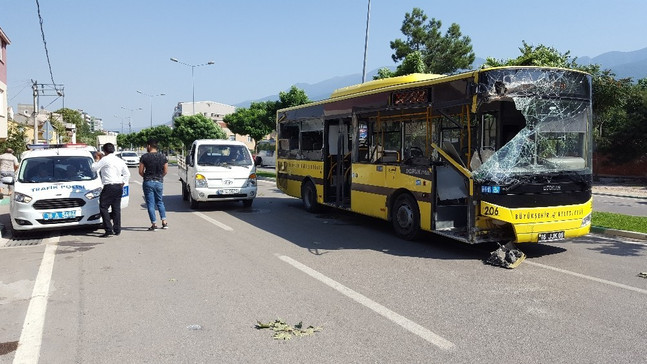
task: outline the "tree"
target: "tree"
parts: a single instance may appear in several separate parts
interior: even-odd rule
[[[415,7],[411,13],[406,13],[401,29],[402,33],[407,37],[403,40],[399,39],[390,42],[390,47],[395,51],[392,58],[394,62],[405,60],[407,56],[415,52],[420,52],[420,56],[424,65],[425,72],[443,74],[450,74],[462,69],[470,68],[475,58],[472,48],[470,37],[462,35],[459,24],[452,23],[443,37],[440,31],[443,22],[434,18],[427,22],[428,18],[421,9]],[[415,57],[407,67],[411,67],[416,64]],[[406,74],[404,68],[395,74]]]
[[[188,116],[181,116],[174,119],[174,128],[172,132],[172,137],[182,143],[184,148],[189,147],[196,139],[226,139],[227,136],[220,126],[209,119],[200,114]]]
[[[233,113],[225,116],[223,120],[231,131],[236,134],[243,135],[248,135],[254,140],[255,144],[276,129],[276,114],[279,109],[295,106],[311,102],[304,91],[293,85],[288,92],[279,92],[279,100],[275,101],[255,102],[251,103],[249,108],[239,108]]]
[[[13,149],[16,156],[20,156],[27,148],[27,143],[28,137],[25,130],[25,126],[21,124],[13,122],[10,122],[9,125],[7,138],[4,141],[0,142],[0,152],[4,153],[7,148]]]
[[[426,73],[427,68],[424,62],[422,53],[420,51],[416,51],[409,54],[404,58],[403,62],[399,65],[395,71],[392,71],[388,68],[384,67],[378,70],[378,73],[374,77],[375,80],[393,77],[402,76],[415,73]]]
[[[89,125],[83,118],[80,112],[78,111],[67,108],[63,108],[56,111],[54,111],[62,116],[64,123],[71,123],[75,125],[76,131],[76,139],[78,143],[84,143],[90,145],[94,145],[96,141],[96,136],[103,133],[97,132],[92,132]]]
[[[225,116],[223,120],[231,131],[236,134],[243,135],[248,135],[254,140],[255,144],[275,129],[275,118],[271,112],[276,109],[276,102],[270,101],[264,102],[252,102],[249,108],[239,108],[233,113]]]
[[[535,47],[526,43],[524,40],[522,46],[519,50],[522,54],[515,59],[501,60],[489,57],[487,59],[482,68],[506,66],[542,66],[551,67],[574,68],[581,67],[576,64],[576,59],[570,57],[570,50],[562,54],[559,51],[552,47],[548,47],[541,44]]]

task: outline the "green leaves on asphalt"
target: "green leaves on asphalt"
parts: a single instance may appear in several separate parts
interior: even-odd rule
[[[266,323],[259,322],[258,320],[255,326],[256,329],[269,329],[274,330],[273,339],[278,340],[290,340],[294,336],[298,337],[311,335],[323,329],[320,327],[307,326],[304,330],[302,321],[293,326],[286,324],[282,319],[277,319],[272,322]]]

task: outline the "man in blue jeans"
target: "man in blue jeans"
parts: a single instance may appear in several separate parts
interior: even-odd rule
[[[151,224],[147,231],[153,231],[157,230],[155,208],[159,213],[162,225],[161,229],[167,229],[166,212],[163,200],[163,177],[168,173],[168,158],[158,151],[158,142],[154,138],[147,141],[147,149],[148,153],[144,154],[140,159],[139,168],[139,173],[143,178],[143,191]]]

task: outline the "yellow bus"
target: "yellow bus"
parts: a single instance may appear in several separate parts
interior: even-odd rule
[[[592,96],[590,75],[575,70],[539,67],[501,67],[477,70],[449,76],[418,74],[373,81],[336,90],[329,99],[277,111],[277,187],[285,193],[301,199],[306,210],[313,211],[322,205],[330,206],[390,221],[397,235],[405,239],[415,239],[423,229],[468,243],[494,242],[535,243],[573,238],[589,233],[592,207]]]

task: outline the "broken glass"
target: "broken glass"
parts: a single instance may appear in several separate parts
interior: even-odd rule
[[[590,157],[592,140],[590,131],[591,122],[590,79],[587,74],[566,70],[527,68],[498,70],[484,73],[479,87],[485,103],[494,102],[510,102],[524,117],[525,125],[516,135],[498,150],[477,154],[480,164],[475,163],[473,173],[475,180],[482,182],[490,181],[499,184],[509,184],[540,174],[571,172],[582,174],[591,174]]]

